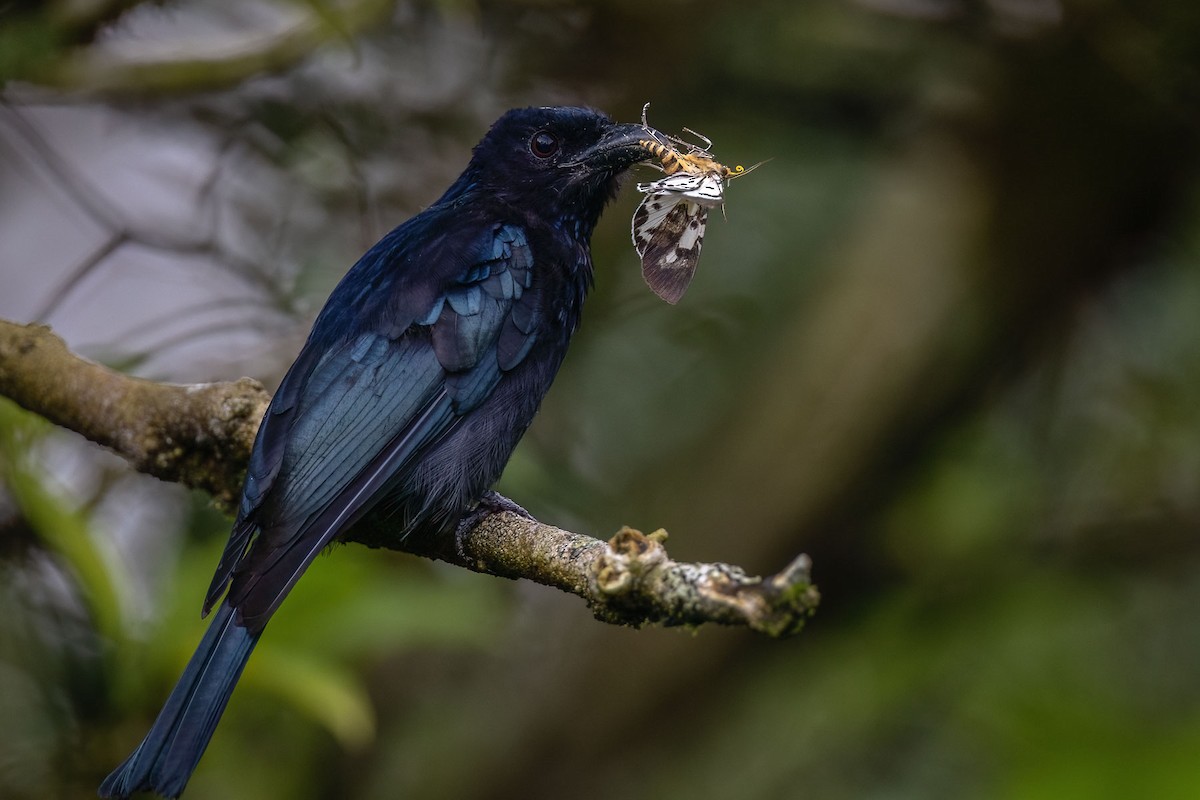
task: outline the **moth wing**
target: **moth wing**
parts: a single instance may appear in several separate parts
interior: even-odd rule
[[[706,176],[702,175],[679,172],[649,183],[639,183],[636,188],[643,193],[652,195],[656,194],[681,195],[701,190]]]
[[[675,304],[680,300],[694,276],[703,242],[708,213],[706,207],[687,201],[678,193],[649,194],[638,208],[633,219],[633,242],[642,262],[642,272],[647,285],[659,296],[670,304]]]
[[[672,227],[668,220],[677,207],[686,203],[679,195],[649,194],[636,209],[632,222],[632,239],[639,256],[645,259],[648,251],[657,236],[670,235],[664,233],[664,228]]]
[[[692,202],[708,207],[723,206],[724,198],[725,179],[719,175],[710,173],[702,176],[696,186],[686,190],[681,194]]]

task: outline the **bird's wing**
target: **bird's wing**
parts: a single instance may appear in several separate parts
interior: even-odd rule
[[[314,557],[341,532],[367,512],[425,449],[441,439],[492,393],[504,373],[519,364],[535,342],[541,297],[532,280],[532,254],[520,228],[494,225],[470,248],[456,248],[476,256],[458,259],[455,276],[418,309],[397,309],[421,292],[401,292],[398,283],[380,285],[356,318],[370,320],[353,335],[329,344],[323,328],[346,322],[318,320],[310,339],[278,390],[264,419],[249,466],[242,507],[205,601],[210,609],[233,578],[228,599],[239,609],[243,624],[258,630]],[[347,293],[340,285],[329,305],[337,309],[338,292]]]

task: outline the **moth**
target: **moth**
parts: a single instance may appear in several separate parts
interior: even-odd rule
[[[642,274],[648,286],[667,303],[674,304],[681,299],[694,276],[703,242],[710,208],[720,206],[724,216],[724,193],[727,182],[756,168],[758,163],[747,169],[740,165],[730,168],[718,162],[708,150],[712,141],[688,128],[683,130],[705,141],[703,147],[658,132],[648,126],[646,119],[648,104],[643,108],[642,122],[649,135],[641,143],[659,162],[664,179],[636,185],[646,196],[635,212],[632,223],[632,240],[642,262]]]

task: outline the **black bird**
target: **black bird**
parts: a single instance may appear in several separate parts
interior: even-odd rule
[[[643,126],[616,124],[600,113],[580,108],[527,108],[502,115],[476,147],[467,169],[435,204],[388,233],[353,266],[329,297],[300,353],[276,392],[258,431],[236,520],[204,603],[205,615],[222,600],[204,637],[144,741],[100,786],[101,797],[125,797],[142,789],[177,798],[194,771],[265,624],[315,557],[372,509],[391,514],[397,536],[449,536],[499,476],[559,369],[592,281],[590,237],[606,202],[615,196],[619,174],[650,155],[637,142],[647,136]]]

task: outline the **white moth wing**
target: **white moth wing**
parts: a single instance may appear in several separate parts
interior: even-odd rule
[[[636,188],[641,192],[649,194],[684,194],[699,190],[704,183],[705,175],[682,172],[673,174],[649,183],[639,183]]]
[[[686,182],[692,189],[682,190],[673,187],[685,184],[678,180],[666,191],[656,190],[648,194],[635,213],[632,226],[633,243],[642,261],[643,276],[650,288],[667,302],[674,304],[682,297],[694,275],[703,241],[708,213],[706,207],[685,198],[685,192],[699,188],[700,182]],[[663,184],[679,176],[670,176],[649,186]],[[692,178],[699,176],[682,176]]]
[[[632,225],[633,242],[639,255],[644,257],[651,242],[660,231],[669,230],[674,226],[668,223],[668,219],[679,204],[685,202],[679,196],[663,195],[651,195],[646,197],[635,212]]]
[[[699,176],[691,176],[700,178],[699,182],[694,186],[682,191],[683,196],[696,203],[706,207],[722,206],[724,202],[723,194],[725,186],[725,180],[719,175],[710,173]]]

